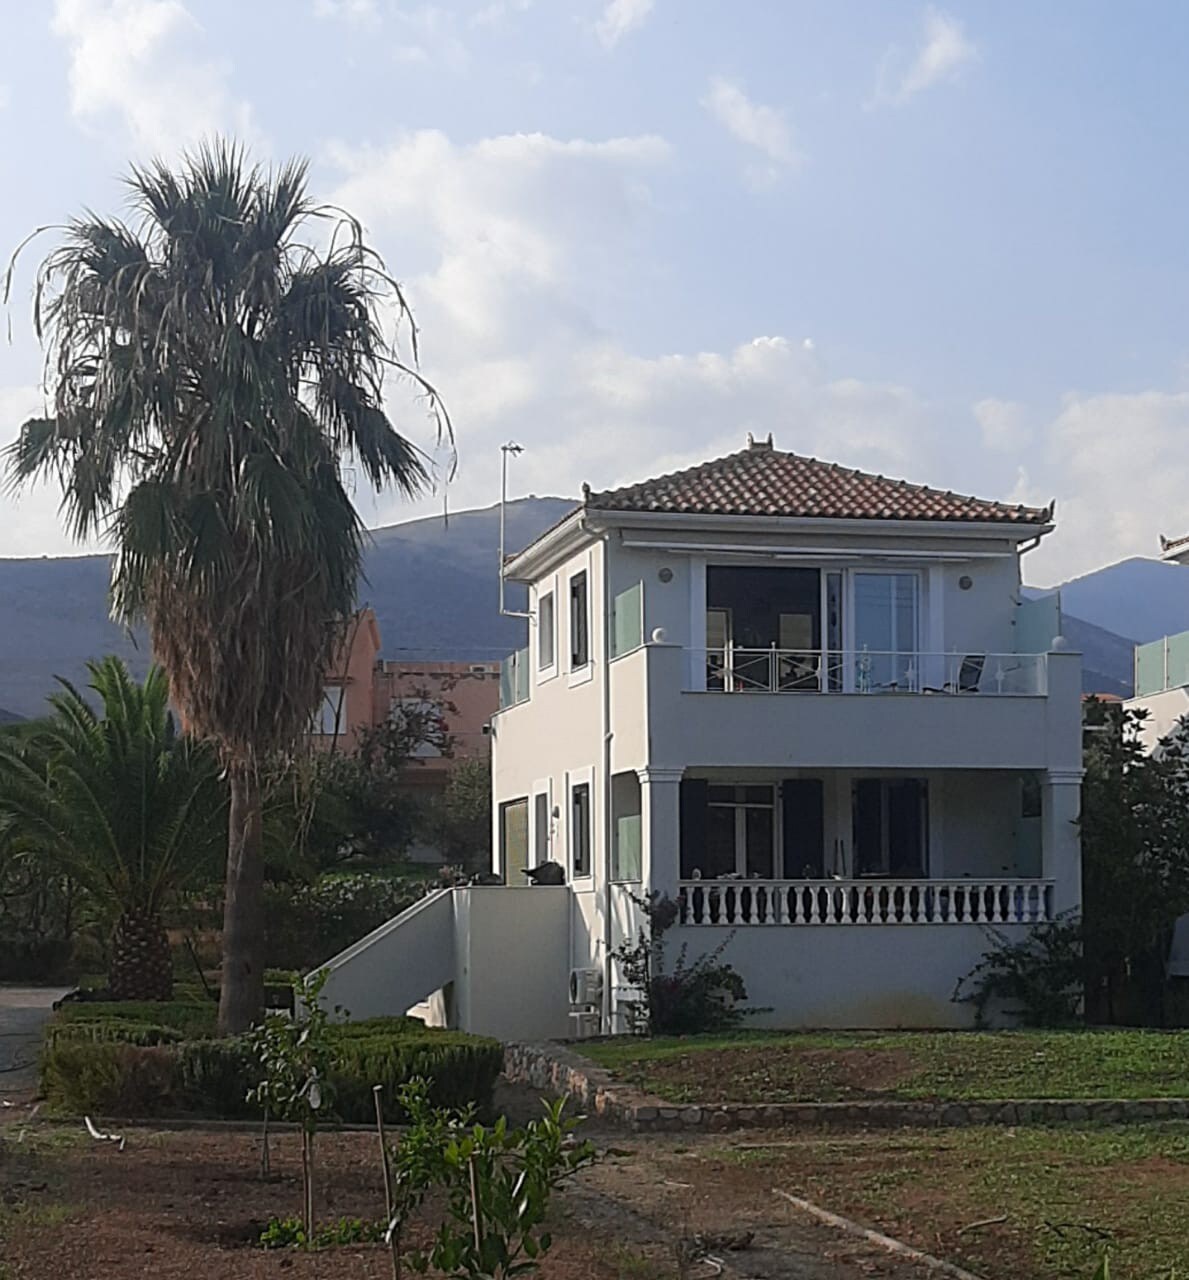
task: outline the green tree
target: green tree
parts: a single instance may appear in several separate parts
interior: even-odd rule
[[[226,845],[226,794],[212,750],[179,734],[168,706],[168,685],[161,668],[152,668],[142,686],[134,682],[119,658],[110,657],[89,665],[92,687],[103,709],[99,715],[79,691],[63,680],[63,689],[49,698],[53,712],[32,734],[0,740],[0,823],[12,854],[49,878],[63,874],[82,887],[114,924],[110,947],[109,982],[115,999],[167,1000],[172,992],[172,969],[163,913],[179,889],[214,877]]]
[[[259,1016],[263,994],[262,774],[270,758],[296,749],[310,724],[344,619],[354,608],[364,532],[343,480],[342,465],[350,457],[368,481],[413,494],[427,478],[418,450],[393,427],[382,405],[386,374],[414,377],[440,430],[449,428],[432,389],[397,355],[395,327],[412,320],[403,295],[353,218],[310,200],[304,160],[264,172],[233,143],[219,141],[186,156],[175,170],[158,161],[128,177],[134,224],[87,213],[66,226],[63,243],[41,263],[34,294],[34,325],[46,348],[52,415],[27,422],[9,451],[10,477],[18,484],[46,475],[60,481],[69,528],[79,539],[108,534],[114,542],[112,612],[121,621],[144,620],[186,726],[217,745],[230,783],[220,1029],[240,1032]]]
[[[450,864],[460,866],[469,873],[491,870],[492,834],[492,807],[491,764],[486,759],[458,760],[452,767],[448,781],[441,794],[431,803],[427,835]]]
[[[1130,1017],[1159,1022],[1164,981],[1164,967],[1175,919],[1189,909],[1189,759],[1182,732],[1174,732],[1151,754],[1145,752],[1136,734],[1147,713],[1115,704],[1087,703],[1081,824],[1083,855],[1083,926],[1090,1016],[1113,1021],[1128,1014],[1127,1006],[1138,997],[1139,1007],[1130,1009]]]

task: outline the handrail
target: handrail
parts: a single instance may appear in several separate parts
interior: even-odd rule
[[[937,925],[978,924],[982,925],[1035,924],[1053,919],[1053,880],[1045,879],[963,878],[953,879],[899,879],[865,878],[808,880],[682,880],[678,886],[679,924],[700,926]]]
[[[695,677],[695,689],[713,692],[975,694],[1005,696],[1040,696],[1046,692],[1047,658],[1046,654],[945,653],[910,650],[896,651],[753,648],[731,646],[690,649],[703,657],[704,682]]]

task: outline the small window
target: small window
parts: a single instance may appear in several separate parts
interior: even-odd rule
[[[591,875],[591,835],[590,786],[588,782],[573,786],[571,793],[571,834],[572,874],[574,878]]]
[[[543,670],[553,667],[555,659],[555,604],[553,591],[549,591],[539,597],[537,622],[538,626],[538,667]]]
[[[315,717],[314,731],[324,736],[336,736],[346,732],[345,715],[345,689],[341,686],[326,686],[324,690],[319,710]]]
[[[576,669],[586,666],[589,660],[589,608],[587,574],[583,571],[570,579],[570,649],[571,669]]]
[[[536,794],[534,798],[534,848],[535,864],[539,866],[549,860],[550,832],[550,814],[549,795],[546,791]]]

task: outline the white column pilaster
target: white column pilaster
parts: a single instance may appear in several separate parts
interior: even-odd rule
[[[680,784],[683,770],[646,768],[637,771],[640,779],[643,846],[643,880],[646,891],[662,893],[675,900],[680,876]]]
[[[1054,880],[1053,909],[1055,913],[1072,910],[1080,911],[1082,899],[1081,846],[1079,826],[1082,770],[1058,771],[1050,770],[1044,774],[1042,785],[1042,865],[1044,877]]]

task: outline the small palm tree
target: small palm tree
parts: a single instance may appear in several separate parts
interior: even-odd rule
[[[168,703],[168,684],[161,668],[152,668],[142,686],[135,682],[120,659],[110,657],[90,666],[90,684],[103,708],[101,716],[68,681],[49,699],[53,712],[29,734],[0,739],[0,829],[11,852],[53,873],[68,875],[86,890],[113,923],[108,981],[114,999],[166,1000],[172,993],[172,968],[163,915],[172,896],[182,888],[216,877],[226,838],[226,794],[216,757],[209,748],[178,734]]]
[[[341,464],[351,456],[376,489],[389,482],[410,495],[427,479],[418,451],[394,429],[382,406],[385,374],[415,376],[439,431],[450,429],[433,391],[399,357],[381,319],[412,323],[403,295],[353,219],[310,202],[304,161],[264,173],[233,144],[219,143],[187,155],[176,172],[158,161],[128,177],[137,225],[89,214],[68,224],[64,243],[43,261],[34,295],[34,325],[45,343],[54,414],[27,422],[8,454],[14,483],[47,475],[60,481],[70,529],[80,538],[106,534],[115,542],[111,609],[119,621],[147,620],[152,644],[187,728],[217,745],[231,784],[219,1025],[224,1032],[242,1031],[259,1016],[263,994],[262,765],[300,744],[319,701],[342,621],[354,607],[365,532],[342,479]],[[325,219],[326,248],[316,247],[317,219]]]

